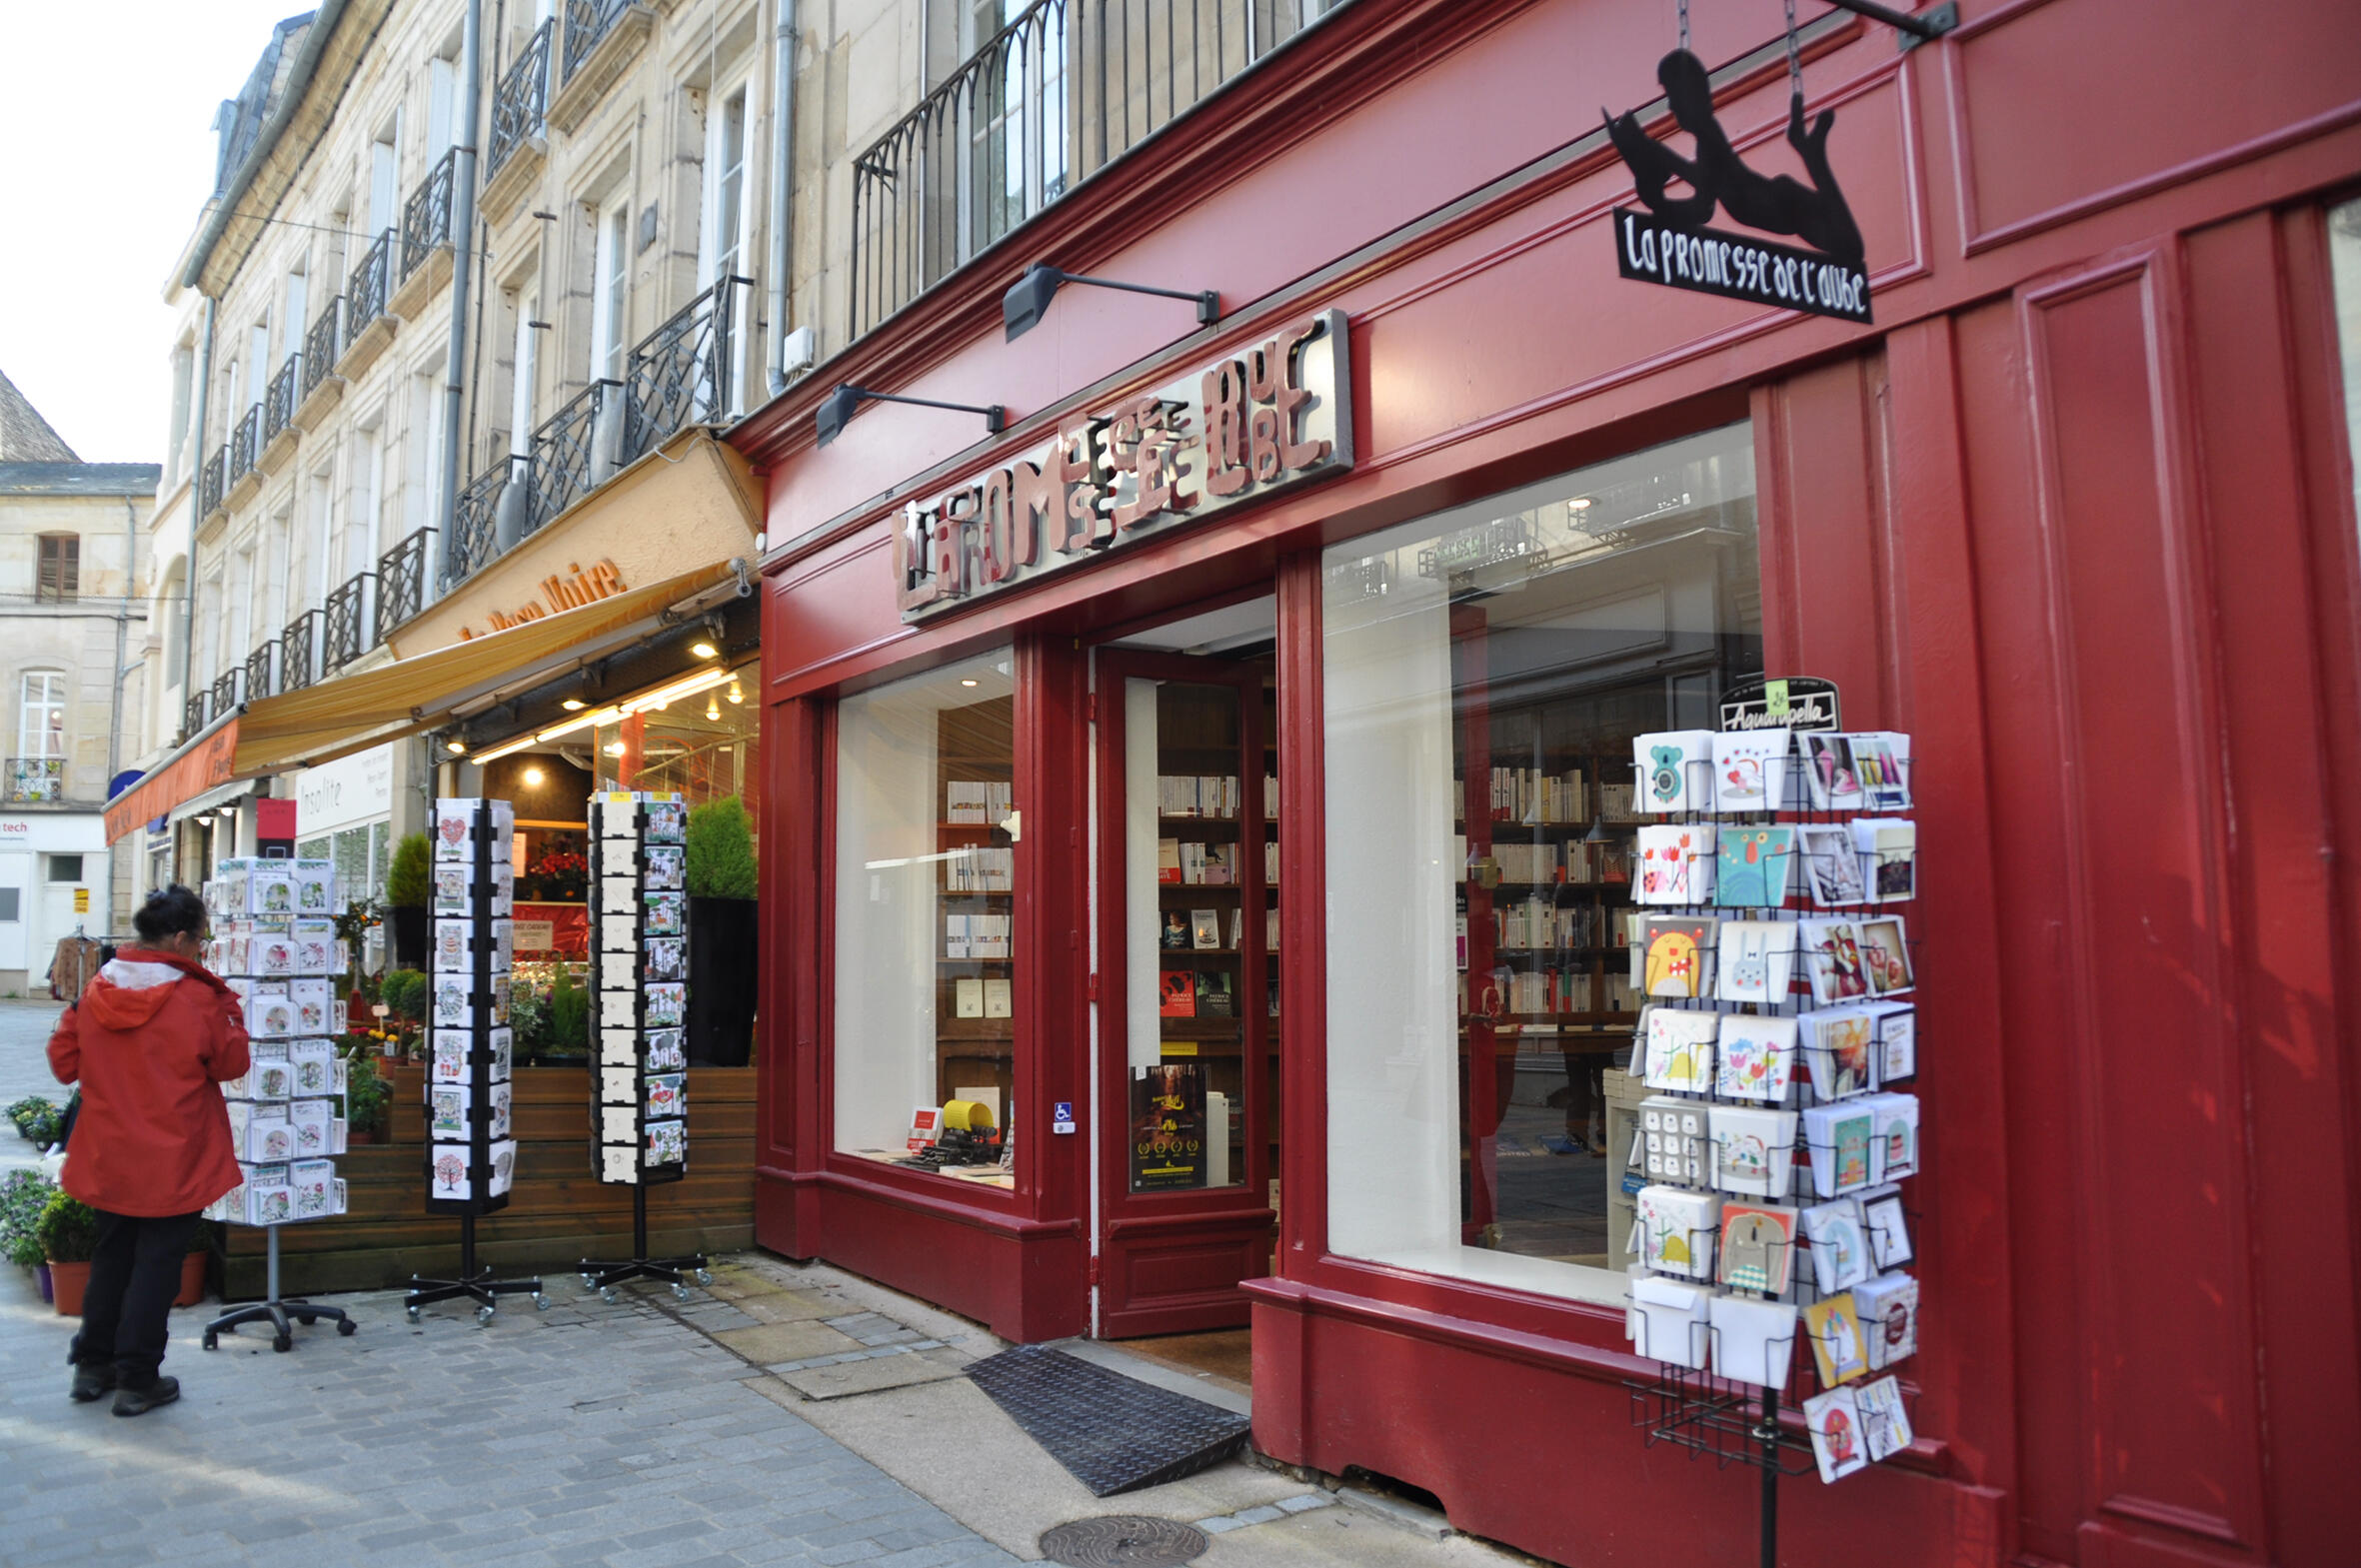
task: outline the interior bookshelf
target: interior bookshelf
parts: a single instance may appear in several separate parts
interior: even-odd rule
[[[937,714],[936,760],[937,899],[934,1102],[984,1099],[1004,1128],[1014,1103],[1016,946],[1015,839],[1007,825],[1016,809],[1014,698],[1002,696]],[[973,1179],[1006,1182],[1007,1178],[982,1173]]]

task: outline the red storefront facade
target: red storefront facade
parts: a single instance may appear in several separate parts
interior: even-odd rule
[[[2345,1463],[2361,1448],[2356,1192],[2361,1192],[2361,562],[2339,317],[2337,208],[2361,192],[2361,41],[2339,9],[1968,0],[1950,37],[1903,54],[1884,26],[1803,12],[1808,105],[1839,111],[1830,155],[1866,239],[1876,326],[1811,318],[1617,278],[1611,216],[1632,182],[1589,116],[1651,100],[1671,6],[1361,0],[1078,189],[749,420],[732,438],[768,475],[766,835],[758,1238],[778,1252],[834,1260],[1030,1340],[1253,1322],[1255,1442],[1284,1461],[1377,1471],[1434,1492],[1459,1526],[1564,1562],[1734,1560],[1752,1548],[1752,1488],[1641,1440],[1628,1424],[1623,1314],[1605,1302],[1331,1244],[1355,1172],[1328,1014],[1372,975],[1335,939],[1334,843],[1338,585],[1356,541],[1690,442],[1738,441],[1751,479],[1740,593],[1763,670],[1835,679],[1848,725],[1915,737],[1926,1168],[1913,1197],[1924,1304],[1910,1453],[1835,1486],[1791,1485],[1782,1518],[1792,1561],[2328,1564],[2350,1557]],[[1239,1166],[1221,1192],[1169,1200],[1125,1174],[1122,709],[1128,681],[1226,682],[1155,629],[1269,601],[1267,677],[1238,676],[1231,738],[1253,820],[1252,747],[1273,758],[1268,882],[1240,874],[1239,909],[1280,908],[1275,953],[1230,936],[1238,987],[1285,987],[1285,1021],[1236,1029]],[[1328,310],[1343,313],[1351,465],[959,605],[905,616],[896,567],[904,512],[1039,452],[1070,425],[1258,347]],[[989,743],[1022,812],[1004,888],[1006,1029],[978,1026],[929,1101],[973,1081],[1018,1129],[1005,1185],[906,1168],[863,1149],[904,1080],[855,1065],[899,1025],[874,1008],[916,948],[851,932],[887,861],[847,847],[861,780],[890,781],[910,714],[951,735],[929,681],[1003,695]],[[1692,22],[1722,122],[1750,162],[1785,169],[1786,72],[1773,5],[1698,0]],[[1032,333],[1004,341],[1001,293],[1036,260],[1077,272],[1220,293],[1223,321],[1187,337],[1184,307],[1070,287]],[[941,410],[868,406],[822,451],[813,415],[837,383],[1010,411],[1005,435]],[[926,811],[935,858],[983,840]]]

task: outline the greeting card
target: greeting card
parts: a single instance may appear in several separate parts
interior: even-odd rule
[[[1704,824],[1651,824],[1640,827],[1636,834],[1638,859],[1633,886],[1634,897],[1641,903],[1663,905],[1694,905],[1712,902],[1715,864],[1715,827]]]
[[[1634,1239],[1640,1256],[1651,1270],[1699,1279],[1712,1279],[1714,1271],[1714,1251],[1719,1221],[1720,1199],[1714,1194],[1661,1185],[1643,1186],[1635,1196]]]
[[[1798,854],[1806,884],[1815,905],[1823,908],[1848,906],[1869,901],[1861,870],[1860,856],[1854,848],[1849,828],[1843,825],[1803,824],[1797,828]]]
[[[455,861],[469,858],[469,841],[476,814],[477,801],[470,799],[438,799],[435,803],[434,826],[435,859],[439,861]]]
[[[1870,1089],[1875,1020],[1865,1007],[1846,1006],[1806,1012],[1796,1018],[1800,1036],[1800,1048],[1814,1093],[1822,1100],[1833,1100],[1863,1093]]]
[[[685,1020],[686,986],[680,983],[649,984],[645,989],[646,1007],[645,1021],[648,1027],[655,1028],[683,1026]]]
[[[649,1031],[646,1037],[646,1066],[650,1072],[673,1072],[686,1070],[685,1033],[680,1029],[659,1029]]]
[[[1915,1353],[1918,1328],[1918,1281],[1906,1274],[1883,1274],[1855,1287],[1851,1293],[1864,1346],[1865,1358],[1869,1369],[1888,1370]]]
[[[1847,737],[1837,734],[1804,732],[1797,737],[1811,809],[1826,811],[1849,811],[1861,808],[1863,796]]]
[[[1873,1267],[1881,1270],[1894,1268],[1911,1260],[1913,1251],[1908,1233],[1905,1210],[1898,1193],[1889,1192],[1884,1195],[1862,1194],[1863,1223]]]
[[[468,1056],[472,1046],[472,1034],[465,1030],[435,1030],[431,1037],[431,1061],[429,1069],[431,1082],[441,1084],[462,1083],[468,1079]]]
[[[1914,984],[1903,920],[1898,916],[1885,915],[1864,920],[1858,923],[1858,951],[1869,992],[1880,996],[1911,989]]]
[[[1715,809],[1722,812],[1765,812],[1786,808],[1787,764],[1790,753],[1790,733],[1780,728],[1752,731],[1717,733],[1713,736],[1712,765]]]
[[[1859,926],[1849,919],[1808,919],[1798,922],[1798,936],[1814,1001],[1824,1006],[1869,995],[1870,987]]]
[[[1789,1206],[1730,1202],[1724,1204],[1718,1280],[1727,1287],[1775,1295],[1784,1293],[1791,1279],[1798,1232],[1799,1210]]]
[[[327,1095],[338,1091],[334,1048],[327,1039],[313,1038],[291,1041],[286,1049],[293,1076],[292,1093],[298,1097]]]
[[[1878,811],[1907,807],[1912,803],[1909,781],[1910,736],[1889,732],[1867,732],[1846,737],[1864,807]]]
[[[489,1179],[487,1185],[487,1196],[499,1196],[508,1193],[512,1188],[517,1160],[517,1143],[510,1140],[492,1144],[489,1151]]]
[[[685,1111],[685,1074],[661,1074],[649,1076],[645,1081],[646,1091],[645,1115],[652,1119],[680,1117]]]
[[[438,913],[464,914],[470,912],[470,871],[467,865],[447,861],[434,867],[432,905]]]
[[[454,1140],[470,1136],[469,1115],[471,1089],[463,1085],[438,1084],[429,1089],[429,1139]]]
[[[1914,821],[1906,818],[1864,817],[1854,819],[1849,826],[1870,901],[1902,901],[1915,895],[1916,846]]]
[[[1917,1096],[1905,1093],[1888,1093],[1869,1097],[1859,1103],[1874,1116],[1871,1180],[1878,1182],[1895,1181],[1917,1173],[1919,1148],[1918,1135],[1919,1107]]]
[[[1656,1006],[1647,1009],[1643,1020],[1644,1054],[1644,1080],[1649,1087],[1699,1093],[1709,1092],[1713,1082],[1713,1051],[1721,1017],[1716,1012]]]
[[[650,937],[645,944],[645,979],[652,981],[676,981],[686,979],[686,965],[685,938],[677,937]]]
[[[1711,993],[1707,980],[1713,957],[1717,920],[1686,916],[1649,916],[1643,928],[1645,936],[1643,979],[1646,995],[1690,999]]]
[[[1709,1163],[1709,1108],[1699,1102],[1658,1095],[1640,1101],[1636,1143],[1641,1151],[1639,1157],[1626,1160],[1629,1165],[1642,1169],[1651,1180],[1696,1186],[1706,1183]]]
[[[1821,1479],[1826,1484],[1864,1468],[1868,1462],[1855,1395],[1851,1389],[1839,1387],[1805,1400],[1804,1413]]]
[[[1845,1289],[1870,1277],[1871,1265],[1868,1242],[1858,1204],[1849,1197],[1805,1208],[1800,1216],[1811,1257],[1815,1287],[1824,1295]]]
[[[1811,1341],[1821,1384],[1830,1388],[1857,1378],[1869,1370],[1854,1298],[1848,1291],[1825,1297],[1803,1309],[1805,1331]]]
[[[1898,1380],[1889,1376],[1859,1385],[1855,1391],[1862,1434],[1868,1457],[1874,1461],[1881,1461],[1908,1447],[1913,1440],[1913,1432],[1904,1407]]]
[[[651,892],[646,895],[646,932],[652,935],[685,935],[686,921],[686,893],[667,891],[663,892]]]
[[[508,1137],[513,1129],[513,1084],[504,1082],[490,1085],[487,1090],[487,1102],[489,1109],[488,1135],[495,1139]]]
[[[644,1163],[651,1167],[685,1164],[687,1141],[685,1123],[680,1121],[649,1122],[645,1128]]]
[[[1627,1331],[1637,1354],[1670,1364],[1703,1371],[1709,1363],[1711,1336],[1708,1331],[1709,1291],[1634,1269],[1629,1288],[1631,1307],[1627,1317]]]
[[[292,1138],[291,1157],[305,1159],[320,1158],[335,1152],[332,1142],[333,1105],[324,1100],[297,1100],[290,1103],[288,1113]]]
[[[434,1144],[430,1146],[430,1197],[437,1199],[466,1199],[474,1195],[470,1171],[471,1150],[464,1144]]]
[[[685,848],[675,845],[660,845],[651,843],[646,849],[643,865],[643,879],[646,887],[656,890],[679,889],[685,887]]]
[[[1865,1004],[1862,1010],[1872,1018],[1873,1041],[1872,1054],[1878,1084],[1884,1084],[1908,1078],[1915,1074],[1915,1013],[1912,1003],[1882,1000]]]
[[[1783,1387],[1789,1374],[1797,1331],[1797,1308],[1789,1304],[1716,1294],[1709,1303],[1709,1322],[1714,1342],[1714,1370],[1722,1377],[1763,1387]]]
[[[1796,926],[1790,921],[1723,921],[1715,932],[1715,994],[1724,1001],[1769,1005],[1784,1002],[1791,988]]]
[[[1809,1108],[1803,1112],[1805,1141],[1809,1147],[1815,1192],[1826,1197],[1849,1193],[1872,1184],[1871,1148],[1875,1118],[1856,1101]]]
[[[476,1020],[469,978],[461,975],[443,974],[435,977],[432,1023],[439,1027],[468,1027]]]
[[[1716,805],[1712,779],[1715,733],[1708,731],[1674,731],[1635,736],[1632,743],[1640,809],[1661,814],[1710,810]]]
[[[1714,1185],[1724,1191],[1760,1197],[1784,1198],[1790,1186],[1796,1114],[1791,1111],[1717,1105],[1711,1112],[1710,1123],[1714,1154]]]
[[[1779,907],[1786,899],[1794,853],[1795,829],[1789,826],[1722,826],[1717,831],[1714,901],[1724,907]]]
[[[509,1027],[503,1025],[492,1028],[488,1034],[490,1057],[488,1077],[493,1082],[506,1081],[511,1077],[513,1061],[513,1033]]]
[[[1779,1104],[1787,1102],[1797,1036],[1796,1017],[1756,1016],[1731,1013],[1719,1015],[1716,1045],[1717,1068],[1714,1091],[1718,1096]]]
[[[650,798],[645,805],[645,838],[650,844],[683,843],[685,838],[686,805],[676,795],[669,799]]]

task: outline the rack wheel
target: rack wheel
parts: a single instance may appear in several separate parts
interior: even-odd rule
[[[700,1285],[710,1287],[713,1283],[713,1277],[709,1269],[701,1267],[697,1271],[697,1280]]]
[[[618,1299],[618,1293],[612,1285],[601,1289],[600,1294],[602,1301],[608,1304],[614,1304]]]
[[[673,1292],[677,1300],[685,1302],[690,1298],[690,1291],[685,1283],[675,1282],[673,1286]]]
[[[218,1350],[218,1337],[216,1332],[210,1330],[204,1333],[202,1340],[202,1348],[208,1351]]]
[[[291,1351],[293,1342],[291,1334],[282,1332],[274,1336],[273,1343],[274,1351],[282,1353]]]
[[[580,1276],[584,1290],[597,1288],[596,1276],[589,1272],[585,1272]]]
[[[533,1296],[533,1302],[537,1310],[547,1310],[551,1303],[550,1298],[546,1293],[536,1292]]]
[[[479,1307],[476,1315],[479,1325],[489,1325],[496,1315],[496,1308],[488,1304]]]
[[[406,1315],[410,1323],[415,1324],[421,1322],[421,1314],[420,1309],[417,1305],[406,1306]]]
[[[349,1337],[357,1331],[358,1323],[348,1317],[338,1323],[337,1331],[339,1335]]]

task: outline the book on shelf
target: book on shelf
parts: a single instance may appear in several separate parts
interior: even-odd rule
[[[1160,838],[1158,842],[1158,881],[1163,884],[1180,884],[1183,878],[1180,841],[1174,838]]]
[[[983,979],[983,1016],[989,1019],[1005,1019],[1013,1016],[1013,982],[1007,976]]]
[[[1169,817],[1234,818],[1238,809],[1238,779],[1234,776],[1159,776],[1159,813]]]
[[[1204,860],[1202,880],[1207,885],[1235,885],[1238,879],[1236,871],[1236,845],[1232,843],[1209,843],[1204,846]]]
[[[945,957],[956,959],[964,959],[971,956],[969,915],[954,913],[945,915]]]
[[[1273,974],[1266,977],[1267,1003],[1267,1016],[1277,1017],[1279,1013],[1280,980]]]
[[[1195,1013],[1195,971],[1169,969],[1162,972],[1160,983],[1160,1015],[1167,1017],[1193,1017]]]
[[[1190,947],[1190,928],[1185,911],[1176,908],[1164,910],[1159,944],[1166,949],[1184,949]]]
[[[1238,907],[1232,907],[1228,912],[1228,946],[1234,950],[1242,950],[1242,929],[1243,909]]]
[[[1263,845],[1263,878],[1266,885],[1275,888],[1279,881],[1279,846],[1276,839],[1266,839]]]
[[[980,1018],[984,1016],[983,982],[978,978],[962,977],[955,980],[955,1016],[959,1018]]]
[[[1010,956],[1013,917],[1006,914],[978,914],[969,916],[969,955],[973,958],[1006,958]]]
[[[1235,1014],[1235,999],[1231,976],[1224,971],[1198,971],[1195,977],[1196,1001],[1195,1016],[1227,1018]]]
[[[1279,911],[1275,908],[1265,908],[1265,923],[1266,951],[1276,953],[1279,949]],[[1463,938],[1461,944],[1463,954]]]
[[[1213,909],[1191,909],[1189,913],[1190,944],[1192,948],[1202,950],[1217,950],[1221,947],[1219,911]]]
[[[1492,819],[1526,823],[1564,823],[1579,820],[1583,798],[1582,780],[1578,770],[1552,775],[1536,769],[1494,767],[1488,777]]]

